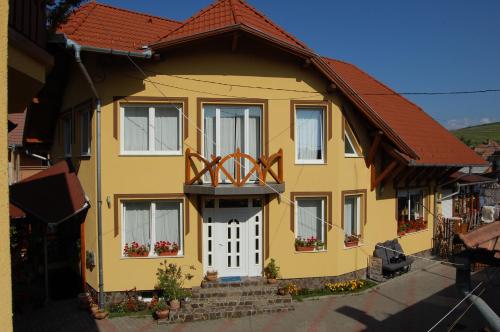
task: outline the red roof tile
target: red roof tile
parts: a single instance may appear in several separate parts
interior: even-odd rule
[[[328,58],[323,58],[329,65],[354,91],[370,108],[377,115],[415,152],[419,158],[415,164],[450,165],[485,165],[486,163],[483,159],[427,114],[419,107],[352,64]]]
[[[473,249],[483,249],[495,252],[495,257],[500,259],[500,221],[495,221],[495,222],[482,226],[466,234],[461,234],[459,235],[462,240],[467,247]]]
[[[215,30],[232,26],[243,25],[261,32],[271,37],[287,43],[301,48],[308,49],[306,45],[285,31],[261,13],[242,0],[218,0],[202,10],[187,20],[181,26],[164,36],[158,43],[166,42]]]
[[[23,144],[24,122],[25,124],[26,111],[22,113],[16,113],[8,114],[8,120],[17,125],[14,130],[8,133],[8,144],[10,145],[14,145],[19,146]]]
[[[81,45],[130,51],[136,51],[149,44],[161,38],[174,29],[178,27],[182,23],[176,21],[131,11],[93,2],[91,2],[82,6],[73,12],[68,19],[67,22],[59,27],[58,32],[63,33],[69,38]]]

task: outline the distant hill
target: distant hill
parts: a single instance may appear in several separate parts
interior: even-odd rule
[[[486,143],[488,139],[491,139],[500,142],[500,122],[497,122],[488,124],[479,125],[463,128],[451,131],[452,133],[466,144],[470,146],[476,146],[482,143]]]

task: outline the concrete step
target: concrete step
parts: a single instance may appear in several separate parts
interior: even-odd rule
[[[248,286],[229,288],[200,288],[196,287],[192,289],[191,293],[191,299],[196,299],[218,297],[224,297],[247,296],[262,296],[262,295],[266,296],[273,295],[277,294],[278,286],[274,285],[265,286],[261,285],[259,286]]]

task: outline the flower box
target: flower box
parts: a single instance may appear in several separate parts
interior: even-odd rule
[[[359,240],[349,240],[351,241],[345,241],[344,243],[346,248],[347,247],[353,247],[358,246],[359,242]]]
[[[412,226],[411,228],[407,228],[406,231],[406,233],[412,233],[417,231],[417,228]]]
[[[129,252],[127,255],[127,257],[147,257],[149,256],[149,252],[140,253],[134,252]]]
[[[303,252],[310,251],[314,251],[315,247],[313,246],[296,246],[296,251]]]
[[[178,254],[178,250],[174,250],[176,251],[167,251],[159,253],[158,256],[177,256]]]
[[[123,254],[124,256],[129,257],[145,257],[149,256],[149,245],[140,244],[136,242],[131,242],[133,243],[126,243],[124,247]]]

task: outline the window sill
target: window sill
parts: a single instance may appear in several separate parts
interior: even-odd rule
[[[184,258],[184,254],[180,254],[176,256],[157,256],[153,255],[141,257],[135,257],[121,256],[121,259],[125,260],[134,259],[161,259],[180,258]]]
[[[344,245],[343,250],[348,250],[357,248],[365,246],[365,244],[363,243],[358,243],[358,245],[352,246],[348,246],[350,247]]]
[[[304,251],[299,251],[295,250],[294,253],[297,254],[304,254],[319,253],[323,253],[329,251],[326,249],[322,249],[320,250]]]
[[[412,232],[401,234],[397,234],[398,238],[401,238],[406,236],[410,236],[416,234],[425,232],[429,230],[429,228],[425,228],[427,229],[424,229]]]
[[[347,158],[363,158],[362,156],[358,155],[351,155],[345,154],[344,157]]]
[[[183,154],[181,153],[143,153],[145,154],[137,153],[123,153],[123,152],[118,155],[121,157],[170,157],[168,156],[174,157],[183,156]]]
[[[317,166],[323,165],[327,165],[327,163],[323,161],[300,161],[296,160],[295,163],[295,165],[319,165]]]

